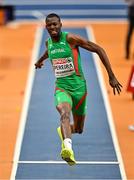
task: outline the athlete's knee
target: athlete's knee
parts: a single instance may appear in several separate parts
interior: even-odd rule
[[[81,129],[77,130],[77,132],[78,134],[82,134],[83,133],[83,129]]]
[[[61,113],[61,122],[63,123],[67,121],[70,121],[70,113],[65,111]]]
[[[74,129],[75,133],[82,134],[83,132],[83,128],[79,128],[75,127]]]

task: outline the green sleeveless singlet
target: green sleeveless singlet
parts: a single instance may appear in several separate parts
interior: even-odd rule
[[[48,52],[49,58],[51,61],[55,75],[56,79],[56,87],[58,87],[66,89],[72,89],[72,90],[80,87],[84,85],[85,83],[85,79],[82,70],[81,65],[81,61],[80,56],[79,49],[75,47],[75,48],[70,46],[66,39],[66,37],[68,33],[66,32],[61,32],[60,42],[53,42],[51,38],[48,39]]]
[[[72,109],[73,112],[78,114],[80,115],[85,114],[86,110],[86,93],[87,95],[86,81],[83,74],[82,70],[81,63],[80,53],[78,47],[71,47],[69,43],[67,42],[66,37],[68,33],[69,32],[61,32],[60,40],[57,42],[53,42],[51,38],[48,39],[48,55],[52,65],[55,74],[56,80],[55,84],[56,82],[55,102],[56,106],[61,103],[63,102],[67,102],[71,105]]]

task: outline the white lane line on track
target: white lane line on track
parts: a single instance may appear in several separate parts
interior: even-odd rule
[[[119,164],[119,162],[115,161],[76,161],[76,164],[79,165],[110,165]],[[23,164],[66,164],[66,162],[64,161],[18,161],[18,163]]]
[[[100,64],[99,57],[96,55],[98,54],[92,53],[94,61],[95,66],[96,68],[98,79],[100,85],[101,91],[103,98],[106,111],[107,115],[107,117],[109,125],[112,138],[115,150],[119,164],[120,172],[123,180],[127,180],[127,179],[124,166],[122,157],[117,136],[115,129],[112,113],[108,97],[106,89],[106,86],[104,80],[103,75]],[[90,27],[85,28],[87,29],[88,40],[89,39],[91,39],[92,42],[96,42],[95,39],[94,35],[93,30],[90,25]]]
[[[17,135],[17,139],[16,142],[14,155],[13,162],[12,172],[11,173],[10,180],[15,180],[16,173],[18,165],[19,158],[21,150],[21,147],[23,139],[25,127],[26,122],[27,118],[28,109],[30,101],[32,89],[34,77],[35,75],[35,71],[34,64],[36,61],[37,60],[41,42],[42,38],[43,30],[44,30],[43,28],[39,26],[37,29],[35,36],[34,46],[33,48],[31,60],[31,65],[30,63],[28,78],[26,86],[24,100],[21,115],[20,122]]]

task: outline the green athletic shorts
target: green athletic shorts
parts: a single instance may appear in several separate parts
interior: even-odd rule
[[[56,106],[64,102],[66,102],[70,104],[71,105],[73,114],[81,115],[85,115],[86,113],[86,109],[87,109],[86,105],[87,89],[85,86],[83,86],[78,89],[74,91],[61,89],[61,88],[56,87],[55,92],[55,104]]]

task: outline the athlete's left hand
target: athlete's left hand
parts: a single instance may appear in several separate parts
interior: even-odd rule
[[[33,65],[35,65],[35,69],[40,68],[42,68],[43,64],[44,66],[43,62],[38,61]]]
[[[109,78],[109,83],[113,89],[113,92],[115,96],[117,91],[118,94],[121,94],[119,93],[123,90],[122,89],[121,90],[122,86],[118,81],[114,75],[112,78]]]

